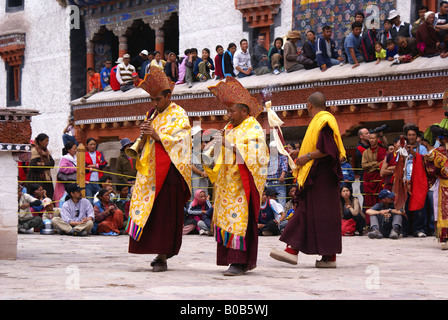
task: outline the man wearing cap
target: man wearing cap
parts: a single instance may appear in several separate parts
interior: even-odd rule
[[[136,72],[140,74],[141,69],[145,61],[149,60],[148,59],[149,52],[146,50],[142,50],[139,55],[133,58],[131,62],[131,64],[135,67],[136,71]]]
[[[136,254],[158,254],[151,264],[154,272],[167,271],[167,259],[178,254],[182,243],[182,235],[184,215],[184,207],[191,195],[191,128],[188,116],[184,109],[171,101],[171,95],[175,85],[159,68],[151,66],[150,70],[140,87],[149,93],[156,108],[147,113],[148,120],[154,115],[153,121],[145,120],[140,128],[143,136],[138,148],[139,156],[136,163],[136,167],[138,171],[130,205],[128,225],[126,230],[130,236],[129,252]]]
[[[394,202],[395,194],[387,189],[380,190],[379,196],[380,202],[376,204],[371,208],[366,211],[366,214],[370,216],[371,231],[367,234],[370,239],[379,239],[386,237],[397,240],[401,232],[403,211],[394,209]]]
[[[118,173],[117,178],[121,184],[126,184],[130,180],[134,180],[137,174],[136,163],[136,159],[131,158],[127,155],[125,151],[133,145],[133,142],[128,138],[123,138],[120,142],[121,146],[120,153],[119,157],[117,158],[116,167],[116,172]]]
[[[392,39],[396,41],[397,37],[399,36],[408,37],[412,37],[412,27],[409,23],[403,22],[401,21],[399,12],[396,10],[391,10],[389,13],[388,20],[392,22],[392,27],[390,31],[391,33]]]
[[[128,54],[124,54],[123,57],[123,62],[117,66],[116,77],[117,80],[120,85],[120,87],[121,91],[125,92],[133,88],[134,87],[132,74],[136,72],[135,67],[131,64],[130,63],[130,55]]]
[[[291,72],[303,69],[306,67],[302,64],[297,61],[298,56],[297,49],[297,44],[301,37],[301,32],[293,30],[287,34],[287,40],[284,46],[284,67],[287,72]]]
[[[215,183],[213,220],[215,237],[217,244],[217,265],[230,267],[224,272],[224,276],[239,276],[256,267],[258,246],[258,233],[257,222],[260,209],[261,199],[266,181],[268,158],[268,151],[262,127],[255,118],[264,110],[236,78],[228,77],[225,82],[221,81],[216,85],[208,88],[227,108],[230,124],[215,137],[215,149],[216,164],[213,170],[206,170],[211,181]]]
[[[94,225],[94,212],[93,207],[89,201],[84,198],[81,191],[86,188],[82,188],[77,184],[70,184],[67,188],[67,192],[68,194],[62,207],[61,213],[61,217],[55,217],[51,220],[54,227],[55,227],[59,234],[63,234],[77,236],[87,236],[93,227]]]

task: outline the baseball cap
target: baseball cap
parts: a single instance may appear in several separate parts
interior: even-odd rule
[[[43,207],[47,207],[46,206],[51,204],[53,203],[51,199],[50,198],[47,198],[43,199],[42,203]]]
[[[380,199],[390,198],[394,198],[395,197],[395,193],[392,192],[386,189],[384,189],[380,191],[379,196]]]
[[[68,193],[70,194],[72,192],[80,191],[86,188],[82,188],[77,184],[75,183],[73,184],[68,185],[67,190]]]

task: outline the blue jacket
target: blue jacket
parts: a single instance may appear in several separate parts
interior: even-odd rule
[[[336,44],[334,40],[330,38],[331,52],[331,56],[332,57],[328,56],[327,49],[327,45],[326,41],[323,37],[319,37],[316,44],[316,57],[318,65],[321,69],[325,66],[327,66],[327,68],[331,67],[330,59],[332,58],[337,59],[340,57],[336,49]]]
[[[101,70],[100,75],[100,76],[102,87],[103,89],[107,87],[110,83],[111,69],[109,69],[106,67],[105,67]]]

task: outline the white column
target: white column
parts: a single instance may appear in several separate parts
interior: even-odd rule
[[[17,195],[18,187],[18,173],[17,162],[14,160],[11,152],[0,152],[0,170],[2,179],[2,183],[0,183],[0,260],[15,260],[17,256],[17,251],[18,231],[17,227],[18,223],[18,200]]]

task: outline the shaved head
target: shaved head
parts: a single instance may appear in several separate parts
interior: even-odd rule
[[[326,107],[326,98],[324,94],[319,92],[315,92],[308,98],[308,102],[314,107],[318,109],[324,110]]]

